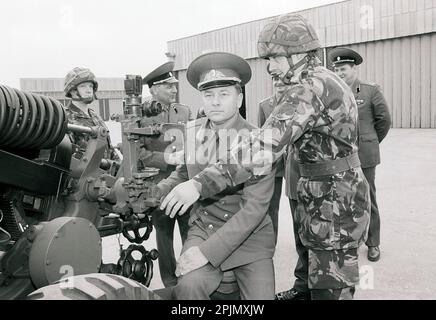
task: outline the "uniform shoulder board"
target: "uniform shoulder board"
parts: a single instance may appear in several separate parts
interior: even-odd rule
[[[267,98],[262,100],[259,104],[259,105],[264,106],[264,105],[273,103],[273,99],[274,99],[273,97],[269,97]]]
[[[364,82],[364,81],[360,83],[360,85],[374,87],[378,87],[379,85],[373,82]]]
[[[171,106],[175,108],[182,108],[189,109],[189,107],[187,105],[179,103],[173,103]]]
[[[259,129],[259,127],[255,125],[254,125],[246,120],[244,119],[243,119],[245,126],[249,131],[257,129]]]
[[[190,128],[203,125],[204,124],[205,124],[208,119],[206,117],[202,117],[204,118],[195,119],[187,122],[186,124],[186,128]]]

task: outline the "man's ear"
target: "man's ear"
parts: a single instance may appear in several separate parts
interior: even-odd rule
[[[72,89],[70,92],[71,97],[74,98],[78,98],[78,93],[77,89]]]
[[[238,99],[238,109],[240,109],[242,105],[244,96],[243,95],[242,91],[240,94],[239,92]]]
[[[153,87],[149,88],[150,94],[153,96],[157,95],[156,94],[156,87],[155,86],[151,86]]]

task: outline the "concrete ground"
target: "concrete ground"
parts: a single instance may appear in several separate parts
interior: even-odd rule
[[[381,246],[382,256],[380,261],[375,263],[369,262],[366,257],[367,247],[360,248],[360,258],[361,284],[356,293],[356,299],[380,300],[436,299],[436,221],[436,130],[414,129],[392,129],[381,147],[382,164],[377,167],[376,181],[378,200],[382,223],[381,236]],[[293,237],[292,223],[289,204],[284,195],[281,202],[278,242],[274,259],[277,292],[289,289],[294,282],[293,269],[297,259]],[[118,258],[118,247],[116,236],[103,239],[103,262],[116,262]],[[149,288],[154,289],[163,287],[160,277],[157,263],[155,263],[153,280]],[[143,243],[148,250],[156,248],[154,231],[149,240]],[[176,254],[180,253],[181,245],[180,238],[176,228],[175,245]],[[121,238],[126,247],[128,243]]]

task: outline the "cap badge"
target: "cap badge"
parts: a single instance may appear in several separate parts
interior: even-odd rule
[[[217,70],[213,69],[212,69],[206,75],[205,74],[204,81],[208,81],[213,80],[220,78],[225,78],[225,75],[221,72]]]

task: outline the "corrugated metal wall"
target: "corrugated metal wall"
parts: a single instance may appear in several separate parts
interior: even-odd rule
[[[388,102],[393,121],[393,128],[436,128],[436,33],[381,41],[364,43],[348,46],[361,54],[364,59],[364,63],[360,68],[360,78],[380,85]]]
[[[436,0],[349,0],[297,12],[312,23],[320,39],[322,45],[326,47],[375,41],[436,32]],[[224,28],[168,42],[168,51],[176,54],[175,61],[175,70],[182,70],[187,68],[190,62],[205,51],[220,51],[231,52],[246,59],[257,58],[257,40],[261,29],[271,18],[263,19]]]
[[[424,35],[356,44],[348,46],[361,54],[364,59],[364,64],[360,66],[359,78],[369,82],[374,82],[381,86],[389,107],[392,116],[393,128],[436,128],[436,33]],[[247,118],[251,123],[257,124],[258,110],[258,102],[272,95],[273,90],[271,80],[266,70],[266,61],[262,59],[248,59],[249,63],[253,73],[253,77],[246,87],[246,96]],[[178,71],[179,85],[179,97],[181,102],[197,108],[202,105],[199,93],[190,86],[186,79],[186,71]]]
[[[298,12],[313,23],[323,45],[328,48],[336,46],[348,46],[361,53],[366,62],[360,66],[362,79],[378,83],[382,88],[389,103],[393,120],[393,128],[436,128],[436,0],[350,0]],[[262,27],[270,18],[266,18],[181,39],[168,42],[168,51],[176,55],[176,68],[179,72],[180,85],[179,90],[180,102],[188,104],[201,105],[199,94],[190,87],[186,80],[186,69],[190,62],[199,55],[207,51],[224,51],[237,54],[247,59],[253,70],[253,78],[246,88],[247,120],[257,124],[258,102],[272,94],[271,82],[267,73],[265,61],[257,59],[257,39]]]

